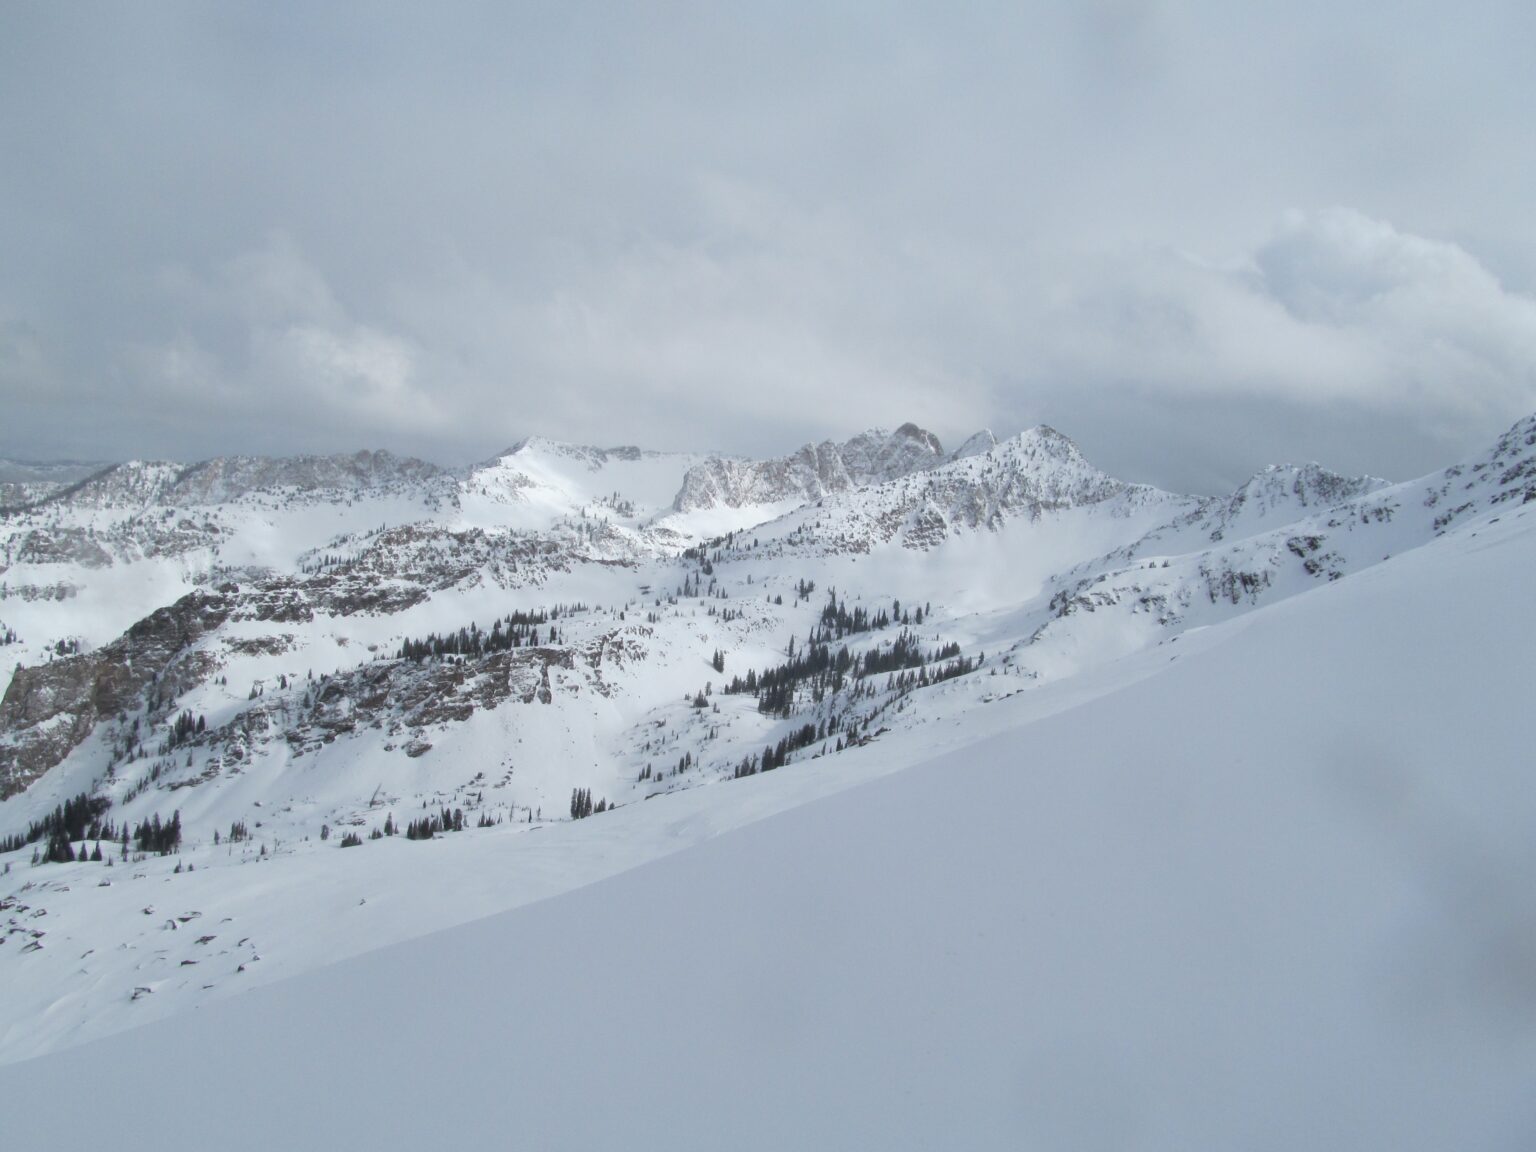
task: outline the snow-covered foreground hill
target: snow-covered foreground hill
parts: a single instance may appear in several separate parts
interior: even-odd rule
[[[82,1105],[115,1148],[520,1145],[545,1148],[1529,1149],[1536,1124],[1536,792],[1528,715],[1536,648],[1529,573],[1536,567],[1536,502],[1470,506],[1452,530],[1407,542],[1406,516],[1321,515],[1320,532],[1356,548],[1303,548],[1295,562],[1336,551],[1341,575],[1287,591],[1280,576],[1220,613],[1062,677],[963,676],[913,694],[927,720],[839,754],[528,833],[508,825],[421,844],[394,840],[176,876],[156,861],[114,872],[104,918],[130,904],[147,929],[119,949],[147,962],[163,950],[160,986],[120,1012],[259,974],[236,939],[281,931],[293,977],[93,1043],[0,1069],[6,1147],[71,1147],[89,1137],[72,1118]],[[606,877],[564,894],[305,972],[335,940],[381,943],[412,917],[425,930]],[[60,953],[92,913],[82,901],[43,943],[88,974],[100,957]],[[40,1002],[10,1032],[12,1051],[52,1021]],[[1121,596],[1049,619],[1114,618]],[[1398,549],[1364,551],[1372,523],[1401,534]],[[103,873],[76,868],[75,894]],[[56,1014],[85,1031],[66,996]]]

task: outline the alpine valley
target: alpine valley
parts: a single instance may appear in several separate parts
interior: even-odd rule
[[[19,1148],[47,1139],[20,1101],[75,1076],[131,1148],[196,1142],[261,1147],[516,1137],[533,1147],[794,1147],[810,1131],[828,1147],[1043,1147],[1095,1116],[1105,1147],[1516,1147],[1536,1126],[1536,905],[1528,879],[1536,843],[1528,696],[1536,680],[1536,416],[1465,461],[1403,484],[1305,466],[1272,466],[1224,497],[1178,495],[1106,475],[1055,429],[973,436],[954,452],[911,423],[758,461],[528,440],[468,470],[375,453],[0,468],[0,1063],[0,1111]],[[325,1079],[345,1106],[272,1115],[238,1087],[266,1075],[283,1083]],[[370,1071],[329,1081],[350,1052],[376,1054]]]

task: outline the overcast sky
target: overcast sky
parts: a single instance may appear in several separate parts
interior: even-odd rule
[[[523,435],[761,454],[914,419],[953,444],[983,425],[1002,435],[1051,422],[1117,475],[1187,490],[1225,489],[1265,463],[1302,459],[1404,479],[1452,461],[1536,409],[1535,4],[1511,3],[1109,0],[994,5],[798,4],[58,4],[0,1],[0,456],[108,459],[390,448],[453,464],[484,457]]]

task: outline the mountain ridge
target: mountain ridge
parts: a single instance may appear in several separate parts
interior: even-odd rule
[[[116,918],[92,930],[80,918],[94,863],[29,865],[51,841],[28,836],[81,795],[126,826],[178,818],[179,856],[107,847],[106,855],[157,877],[182,861],[235,893],[243,868],[277,858],[316,868],[344,829],[364,841],[432,813],[436,836],[550,829],[640,802],[702,804],[743,778],[794,766],[819,780],[859,749],[893,763],[956,727],[982,723],[991,706],[1173,659],[1211,629],[1379,568],[1449,537],[1460,547],[1536,503],[1536,418],[1526,419],[1465,462],[1400,485],[1290,465],[1263,470],[1226,497],[1186,497],[1114,478],[1089,462],[1071,438],[1043,425],[1001,441],[981,433],[952,454],[919,429],[864,433],[834,447],[842,487],[737,509],[675,509],[684,476],[706,456],[564,448],[533,438],[468,472],[411,474],[317,498],[245,481],[292,474],[266,466],[218,471],[179,490],[231,498],[166,507],[139,496],[170,489],[180,472],[130,469],[125,500],[59,501],[0,520],[0,844],[55,928],[27,927],[41,949],[59,924],[98,955],[149,945]],[[135,969],[104,960],[94,983],[0,947],[0,978],[91,1013],[132,992]],[[195,1003],[200,987],[187,977],[153,983],[170,1004]],[[82,827],[68,850],[94,850]]]

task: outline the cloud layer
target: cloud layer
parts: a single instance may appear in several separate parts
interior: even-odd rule
[[[1521,192],[1536,174],[1536,146],[1523,121],[1533,87],[1519,49],[1536,25],[1526,5],[1278,6],[1098,0],[1001,12],[820,5],[730,18],[712,5],[599,17],[573,8],[537,16],[467,3],[442,13],[163,4],[11,10],[0,24],[0,227],[0,455],[112,457],[391,447],[453,462],[485,455],[524,434],[758,452],[913,418],[953,441],[984,424],[1006,433],[1042,420],[1057,424],[1110,470],[1175,487],[1220,489],[1267,462],[1295,457],[1401,477],[1470,449],[1536,406],[1536,229]]]

